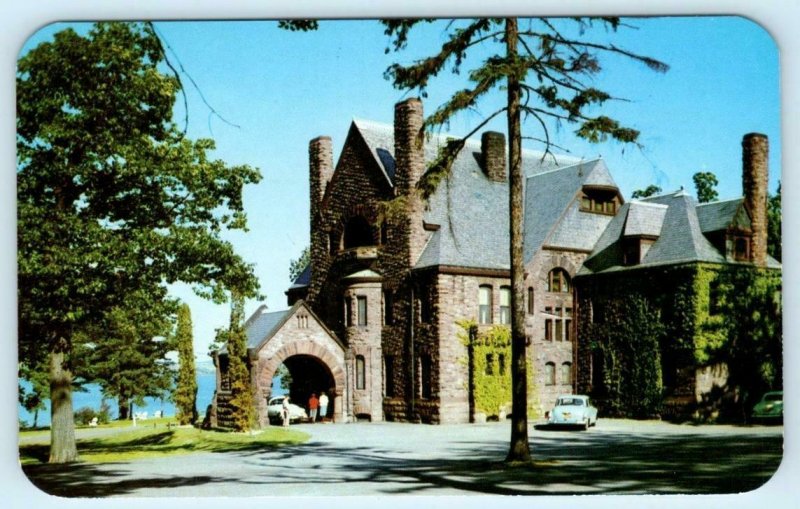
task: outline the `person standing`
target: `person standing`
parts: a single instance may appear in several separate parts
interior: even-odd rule
[[[314,423],[316,420],[317,412],[319,405],[319,400],[314,392],[312,393],[308,401],[309,412],[311,423]]]
[[[287,394],[283,400],[282,405],[282,409],[283,427],[288,427],[290,422],[290,415],[289,408],[290,398]]]
[[[327,409],[329,401],[328,397],[325,392],[322,392],[319,398],[320,420],[324,420],[327,415]]]

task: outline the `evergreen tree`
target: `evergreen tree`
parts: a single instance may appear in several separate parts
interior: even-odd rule
[[[180,308],[178,314],[176,337],[179,367],[174,398],[176,406],[178,419],[181,424],[193,424],[198,418],[198,414],[196,402],[197,396],[197,384],[194,355],[191,313],[188,304],[183,304]]]
[[[585,80],[601,72],[599,53],[614,54],[634,59],[657,71],[665,71],[668,66],[654,59],[635,54],[609,43],[592,41],[585,33],[594,22],[615,30],[621,25],[619,18],[554,20],[546,18],[531,19],[520,29],[517,18],[456,20],[450,22],[441,48],[432,55],[406,66],[395,64],[387,68],[386,75],[398,89],[417,89],[424,96],[428,81],[449,66],[453,72],[459,73],[469,50],[495,43],[501,47],[468,73],[469,86],[455,93],[426,120],[423,126],[429,129],[445,126],[453,116],[467,110],[473,111],[478,101],[494,90],[506,86],[506,105],[487,115],[463,138],[449,141],[419,181],[418,190],[426,200],[448,174],[454,160],[469,138],[499,114],[505,113],[508,127],[510,240],[512,329],[512,428],[508,461],[528,461],[530,457],[527,429],[527,395],[526,338],[524,328],[524,264],[522,246],[522,189],[523,175],[521,161],[522,121],[529,119],[535,120],[542,136],[524,138],[542,142],[548,154],[551,146],[548,120],[577,124],[576,135],[594,143],[610,138],[627,143],[636,143],[638,131],[623,126],[616,120],[596,112],[596,108],[612,98],[610,94],[592,86]],[[434,21],[418,19],[394,19],[382,21],[396,51],[406,47],[410,32],[415,26]],[[578,36],[567,35],[569,23],[578,23]]]
[[[247,352],[247,342],[244,327],[244,298],[237,292],[233,291],[231,298],[231,310],[230,325],[227,331],[222,331],[223,337],[219,340],[227,344],[227,348],[229,360],[228,371],[231,389],[231,395],[230,403],[232,410],[232,417],[235,429],[239,431],[247,431],[255,428],[255,414],[253,393],[249,370],[249,362]]]
[[[693,175],[693,181],[696,189],[698,202],[703,203],[714,201],[718,199],[718,193],[715,188],[718,184],[718,180],[714,173],[710,172],[698,172]]]
[[[310,263],[310,247],[306,246],[303,250],[298,258],[290,261],[289,274],[289,278],[291,282],[294,282],[297,278],[306,268]]]
[[[51,433],[50,463],[77,461],[71,390],[81,341],[88,338],[101,344],[104,338],[83,333],[103,323],[113,309],[124,309],[126,296],[136,292],[155,293],[163,284],[181,281],[194,285],[196,293],[223,302],[226,288],[236,287],[249,296],[258,292],[251,265],[245,264],[221,234],[226,229],[245,229],[246,221],[242,201],[242,187],[260,180],[259,172],[247,166],[230,166],[207,155],[215,147],[211,140],[189,141],[171,120],[175,98],[181,87],[178,77],[161,73],[166,55],[150,24],[98,23],[84,36],[69,28],[56,34],[53,41],[40,44],[19,59],[16,78],[17,104],[17,156],[19,351],[22,366],[50,363]]]
[[[769,197],[767,206],[768,226],[768,254],[780,262],[782,258],[782,219],[781,196],[781,184],[779,183],[777,191],[775,195]]]

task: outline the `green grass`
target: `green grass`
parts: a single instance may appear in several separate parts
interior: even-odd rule
[[[122,462],[145,458],[200,452],[225,452],[267,449],[304,442],[310,437],[305,433],[279,428],[269,428],[251,433],[239,433],[201,430],[191,427],[150,427],[138,426],[134,428],[103,437],[79,439],[77,443],[80,460],[93,463]],[[42,441],[20,445],[20,459],[23,464],[46,463],[49,455],[49,435],[45,435]]]

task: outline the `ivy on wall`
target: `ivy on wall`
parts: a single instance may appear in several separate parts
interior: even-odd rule
[[[468,347],[469,358],[464,360],[469,366],[472,394],[475,412],[484,414],[490,418],[499,417],[501,411],[511,410],[511,332],[509,327],[498,325],[483,329],[479,329],[474,321],[465,320],[457,322],[461,330],[458,336],[462,343]],[[527,364],[528,380],[528,417],[537,417],[540,412],[537,395],[533,381],[533,370],[529,360]]]
[[[722,390],[741,412],[746,411],[765,390],[780,388],[782,383],[781,272],[742,265],[688,264],[647,270],[626,271],[622,274],[593,278],[582,285],[582,306],[592,305],[594,318],[583,317],[579,325],[579,335],[591,341],[583,344],[603,361],[599,368],[603,386],[597,387],[597,372],[592,389],[604,414],[637,417],[658,415],[666,388],[673,396],[694,398],[695,368],[724,364],[728,370],[728,384]]]

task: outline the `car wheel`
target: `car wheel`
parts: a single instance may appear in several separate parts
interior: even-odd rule
[[[590,418],[589,420],[588,416],[583,424],[583,428],[581,428],[585,431],[589,429],[590,425]]]

